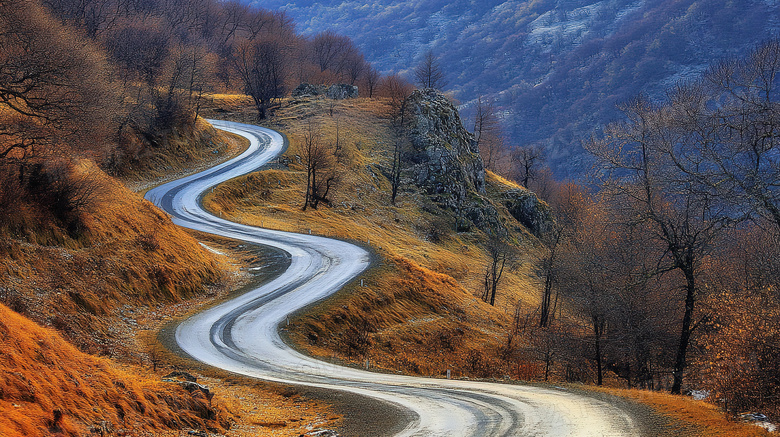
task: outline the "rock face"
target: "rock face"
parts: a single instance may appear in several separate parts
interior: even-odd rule
[[[414,91],[407,101],[408,115],[406,125],[411,147],[408,159],[415,183],[426,191],[437,204],[455,212],[458,218],[457,230],[466,230],[473,225],[485,231],[504,233],[505,229],[495,205],[485,197],[485,170],[472,134],[463,127],[458,111],[445,95],[431,89]],[[508,210],[512,216],[537,236],[548,231],[553,222],[552,212],[547,204],[540,200],[533,192],[523,189],[513,189],[502,193],[500,201]]]
[[[305,97],[323,95],[327,92],[327,87],[324,85],[314,85],[307,83],[302,83],[294,89],[291,93],[292,97]]]
[[[339,100],[350,98],[357,98],[359,94],[357,86],[346,84],[334,84],[329,87],[325,85],[314,85],[307,83],[302,83],[291,92],[292,97],[306,97],[319,96],[323,95],[330,99]]]
[[[534,235],[539,236],[549,231],[554,222],[552,211],[549,205],[539,199],[535,193],[525,189],[513,189],[503,193],[503,202],[509,212],[515,219],[526,227]]]
[[[412,150],[409,159],[414,170],[415,182],[433,196],[435,200],[449,207],[456,207],[455,203],[461,203],[465,201],[469,192],[481,194],[485,193],[485,173],[482,160],[476,149],[474,138],[463,126],[457,110],[447,97],[432,88],[413,92],[408,100],[409,122],[408,129]]]
[[[358,87],[353,85],[345,84],[334,84],[329,87],[327,91],[326,96],[331,99],[337,100],[341,100],[349,98],[357,98],[359,93],[358,92]]]

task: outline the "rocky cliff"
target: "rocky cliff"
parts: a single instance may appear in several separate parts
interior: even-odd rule
[[[484,231],[504,233],[505,229],[495,205],[499,204],[507,208],[511,216],[525,226],[532,234],[539,235],[547,230],[553,218],[548,206],[533,193],[524,189],[514,189],[503,192],[500,199],[490,199],[486,196],[485,183],[485,169],[475,143],[473,135],[464,128],[458,111],[446,96],[432,89],[414,91],[407,101],[408,114],[406,127],[411,146],[408,160],[414,182],[426,191],[437,204],[456,213],[458,230],[468,230],[473,225]]]
[[[410,121],[407,126],[412,149],[409,158],[413,168],[416,183],[427,190],[437,201],[451,207],[465,200],[469,192],[484,194],[485,172],[482,160],[476,148],[473,135],[464,128],[457,110],[445,95],[432,89],[414,91],[407,101]]]

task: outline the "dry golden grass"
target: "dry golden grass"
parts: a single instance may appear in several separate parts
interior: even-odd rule
[[[105,421],[128,435],[179,436],[181,427],[203,429],[207,426],[233,437],[265,435],[296,436],[321,426],[334,428],[341,420],[326,407],[276,388],[228,376],[199,378],[215,393],[213,409],[205,399],[194,398],[174,384],[160,382],[160,377],[173,369],[191,369],[192,363],[162,351],[154,333],[165,323],[224,296],[235,283],[241,260],[230,260],[203,248],[190,234],[173,225],[165,214],[99,170],[90,160],[79,161],[73,173],[87,175],[101,187],[94,203],[80,214],[83,232],[74,236],[55,222],[24,221],[37,215],[20,215],[21,226],[6,229],[0,244],[0,298],[40,324],[55,327],[82,351],[66,343],[55,331],[32,324],[4,307],[0,308],[0,331],[2,338],[0,369],[0,435],[86,435],[86,427]],[[182,174],[193,172],[239,153],[245,146],[244,141],[213,136],[217,132],[200,122],[197,131],[171,136],[160,153],[146,155],[144,161],[126,175],[125,181],[138,190]],[[217,418],[235,420],[230,430],[220,427],[216,420],[198,418],[208,411],[220,413]],[[110,356],[124,363],[144,364],[144,368],[87,355],[83,351]],[[54,408],[63,412],[62,423],[53,427]],[[37,340],[29,340],[27,331],[35,333]],[[125,413],[125,421],[119,420],[119,408]],[[4,321],[16,328],[2,329]],[[156,373],[152,371],[152,360],[158,365]],[[12,229],[25,229],[24,234],[15,233]],[[207,368],[200,373],[212,375]]]
[[[119,171],[122,181],[134,191],[141,191],[171,180],[196,172],[217,164],[237,155],[247,147],[248,143],[242,138],[218,131],[202,118],[198,118],[193,126],[188,126],[176,129],[160,140],[158,146],[153,148],[138,144],[139,156],[132,164]],[[140,142],[139,138],[131,138],[130,142]]]
[[[513,223],[500,205],[496,205],[523,253],[519,265],[507,274],[501,285],[495,309],[477,299],[487,258],[481,246],[479,233],[454,233],[452,216],[438,209],[416,190],[402,187],[396,207],[389,204],[390,185],[385,175],[390,167],[390,128],[382,116],[388,109],[378,102],[361,99],[333,103],[320,98],[288,101],[270,126],[286,133],[292,143],[287,153],[289,170],[266,170],[224,184],[204,200],[208,208],[238,221],[270,228],[350,239],[369,244],[380,257],[379,265],[362,276],[364,287],[357,282],[294,319],[286,335],[300,348],[323,359],[362,366],[367,358],[373,368],[436,376],[452,369],[454,376],[499,376],[503,373],[535,380],[543,372],[542,365],[530,358],[511,367],[501,360],[501,349],[513,309],[519,300],[529,309],[538,304],[539,285],[534,278],[531,263],[540,248],[524,228]],[[342,163],[343,179],[332,197],[332,205],[302,212],[304,175],[296,154],[309,119],[323,130],[325,138],[334,142],[337,122],[342,144],[348,153]],[[658,412],[708,436],[746,436],[765,435],[763,429],[730,421],[715,406],[661,393],[627,390],[603,389],[611,393],[645,403]],[[502,192],[520,186],[488,171],[486,176],[488,197],[494,198]],[[235,105],[237,99],[225,99]]]
[[[230,430],[223,433],[227,437],[296,437],[318,429],[336,429],[340,424],[343,417],[332,412],[330,405],[302,396],[294,388],[269,386],[261,383],[253,383],[243,379],[227,377],[217,378],[206,377],[201,380],[214,390],[215,395],[236,420]]]
[[[112,338],[110,327],[106,318],[125,306],[152,305],[163,302],[174,302],[193,296],[208,286],[221,280],[223,273],[218,259],[180,228],[176,227],[164,213],[100,171],[91,161],[83,160],[74,171],[87,174],[101,185],[101,191],[88,211],[81,212],[84,231],[75,239],[54,225],[49,228],[50,235],[27,234],[23,240],[9,234],[0,244],[0,286],[6,290],[5,300],[15,309],[42,324],[56,327],[84,351],[121,356],[130,353]]]
[[[213,408],[209,400],[199,391],[190,394],[177,384],[141,376],[135,368],[119,369],[107,359],[94,357],[80,352],[59,336],[55,331],[41,327],[0,304],[0,394],[0,428],[4,437],[62,435],[73,436],[87,434],[90,427],[101,427],[105,430],[127,430],[129,435],[175,429],[184,426],[200,429],[211,428],[220,429],[228,423],[230,416],[223,407]]]
[[[707,402],[694,400],[692,398],[645,390],[634,390],[607,388],[590,388],[634,400],[651,407],[661,414],[681,423],[687,428],[692,428],[696,430],[696,435],[704,437],[750,437],[767,436],[771,434],[762,428],[753,425],[731,420],[717,407]]]

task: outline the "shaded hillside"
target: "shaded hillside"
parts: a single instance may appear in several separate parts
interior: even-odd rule
[[[466,111],[480,95],[498,99],[513,146],[544,142],[550,162],[559,177],[586,170],[579,144],[593,129],[618,116],[615,106],[641,92],[661,98],[665,88],[677,81],[696,76],[715,60],[739,54],[777,33],[780,28],[780,15],[776,2],[760,0],[733,2],[718,0],[668,0],[653,2],[626,0],[582,1],[488,1],[378,2],[269,0],[261,3],[266,7],[282,7],[299,22],[299,29],[306,33],[315,33],[331,27],[349,36],[365,51],[367,58],[385,72],[407,71],[419,62],[426,51],[433,50],[439,57],[452,89]]]
[[[13,222],[0,227],[3,239],[0,249],[0,281],[1,299],[14,310],[31,318],[41,324],[55,327],[84,351],[119,356],[131,354],[114,334],[114,319],[123,311],[136,306],[178,301],[202,292],[204,287],[221,281],[223,275],[213,254],[202,247],[189,235],[172,223],[170,218],[146,201],[103,173],[90,161],[82,160],[65,169],[64,181],[85,181],[94,191],[66,223],[48,219],[45,213],[23,203],[25,214],[17,214]],[[45,169],[42,177],[51,178],[52,169]]]

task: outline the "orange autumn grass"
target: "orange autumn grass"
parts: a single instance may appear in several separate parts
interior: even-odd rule
[[[74,176],[87,178],[99,187],[88,209],[80,213],[81,232],[74,236],[55,224],[36,228],[34,224],[25,226],[24,237],[8,230],[0,246],[0,286],[10,290],[5,302],[11,302],[13,308],[41,324],[53,326],[63,332],[84,351],[109,354],[121,357],[131,353],[111,333],[110,324],[117,322],[110,319],[120,308],[177,301],[194,295],[208,285],[220,281],[223,266],[215,255],[202,247],[192,237],[172,223],[169,217],[104,173],[91,161],[83,160],[76,163],[71,170]]]
[[[155,432],[178,428],[183,425],[198,428],[220,428],[220,421],[225,423],[229,416],[222,408],[213,409],[206,398],[199,392],[191,395],[174,383],[166,383],[140,376],[131,368],[124,370],[118,368],[107,359],[94,357],[78,351],[53,330],[41,327],[0,304],[0,394],[0,428],[4,437],[28,437],[54,435],[76,436],[88,433],[90,427],[105,428],[107,422],[111,428],[120,427],[138,433],[142,431]]]
[[[703,437],[755,437],[772,435],[764,429],[754,425],[731,420],[720,410],[715,405],[702,401],[698,401],[688,397],[673,395],[667,393],[635,389],[634,390],[609,388],[590,388],[630,399],[649,406],[661,414],[679,422],[685,427],[694,429],[695,435]]]

